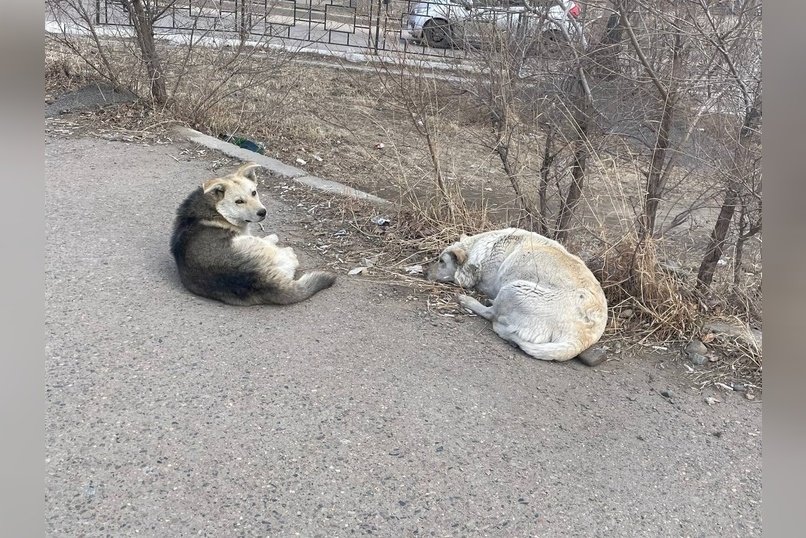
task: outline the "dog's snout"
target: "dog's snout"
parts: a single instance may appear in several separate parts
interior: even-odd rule
[[[262,208],[257,210],[257,216],[261,217],[265,217],[265,216],[267,212],[265,208]]]
[[[424,274],[427,280],[431,280],[432,281],[436,280],[437,276],[437,263],[432,263],[425,266],[424,269]]]

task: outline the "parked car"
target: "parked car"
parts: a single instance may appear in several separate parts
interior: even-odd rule
[[[563,25],[571,37],[576,36],[577,30],[571,19],[579,17],[581,10],[580,6],[572,0],[558,0],[542,8],[549,8],[543,13],[528,10],[522,0],[430,0],[413,3],[408,16],[407,27],[412,38],[416,42],[437,48],[447,48],[453,46],[464,46],[478,37],[484,26],[493,23],[495,27],[516,32],[525,32],[529,35],[547,34],[557,41],[562,35]]]

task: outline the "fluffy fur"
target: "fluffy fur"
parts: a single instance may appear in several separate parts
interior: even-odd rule
[[[581,259],[571,254],[557,242],[535,233],[515,228],[507,228],[461,238],[442,252],[438,261],[429,268],[429,278],[479,290],[492,300],[492,306],[485,306],[471,296],[459,295],[458,300],[461,306],[492,322],[493,330],[501,337],[537,359],[560,361],[570,360],[597,342],[603,333],[607,322],[607,303],[601,286]]]
[[[319,271],[310,272],[295,280],[294,276],[299,264],[292,247],[279,248],[277,235],[273,234],[263,238],[251,235],[248,230],[249,223],[260,222],[265,218],[266,210],[258,196],[254,171],[260,165],[248,163],[229,175],[208,180],[190,194],[178,208],[171,241],[171,252],[176,262],[182,284],[193,293],[233,305],[286,304],[299,302],[332,285],[336,275]]]

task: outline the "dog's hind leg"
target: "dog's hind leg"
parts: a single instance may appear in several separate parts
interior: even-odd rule
[[[460,306],[469,310],[479,316],[483,317],[484,319],[491,320],[494,315],[494,307],[492,306],[488,307],[483,305],[476,299],[464,294],[457,295],[457,300]]]

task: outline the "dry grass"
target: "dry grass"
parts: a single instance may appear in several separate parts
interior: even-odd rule
[[[686,292],[678,277],[662,268],[657,259],[657,250],[651,239],[639,243],[634,236],[628,236],[614,246],[607,249],[595,260],[589,263],[602,284],[616,321],[627,319],[631,325],[639,329],[643,340],[651,339],[655,341],[680,340],[691,334],[696,326],[698,308],[695,300]]]

